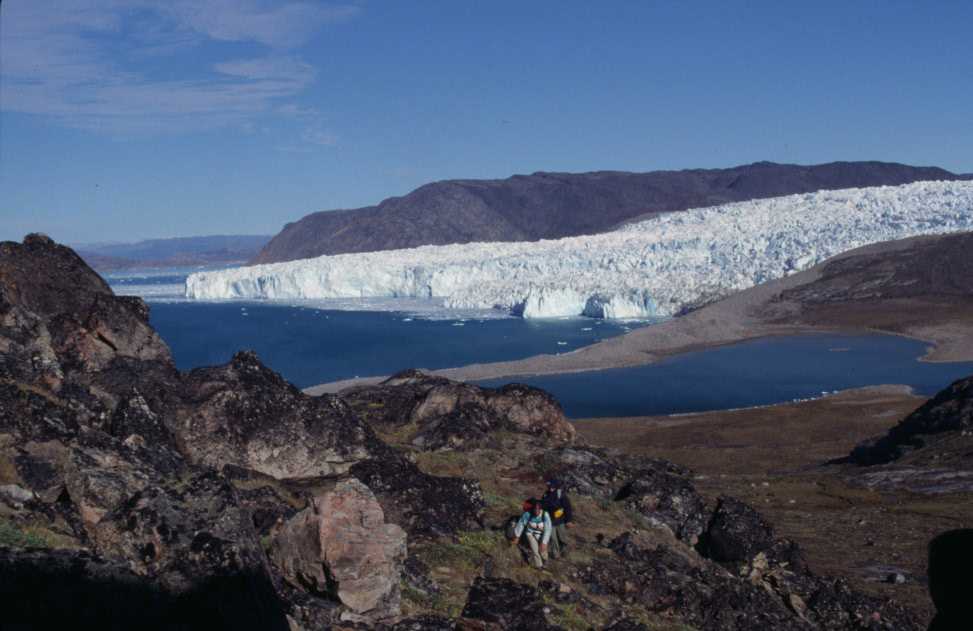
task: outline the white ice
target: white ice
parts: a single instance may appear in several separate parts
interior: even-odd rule
[[[191,274],[186,281],[187,298],[210,300],[230,299],[435,298],[451,309],[497,309],[532,319],[583,315],[601,318],[637,318],[674,315],[684,308],[803,270],[842,252],[872,243],[920,235],[973,230],[973,182],[921,182],[900,186],[824,191],[671,213],[603,234],[534,242],[461,244],[341,255]]]

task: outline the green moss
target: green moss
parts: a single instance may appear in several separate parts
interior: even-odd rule
[[[591,621],[587,618],[578,612],[574,605],[561,606],[557,605],[552,605],[549,617],[552,622],[557,625],[570,630],[584,631],[591,628]]]
[[[58,547],[61,542],[61,537],[42,527],[18,524],[7,520],[0,520],[0,545],[21,548],[35,547],[48,548]]]
[[[460,532],[457,536],[458,543],[462,546],[486,556],[492,556],[496,554],[506,542],[504,540],[501,533],[483,530],[479,531],[468,531]]]

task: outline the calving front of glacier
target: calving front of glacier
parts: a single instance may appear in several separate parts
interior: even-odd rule
[[[477,243],[338,255],[189,275],[186,284],[186,297],[205,300],[246,299],[308,299],[390,297],[440,298],[448,308],[479,309],[498,308],[530,319],[581,315],[609,318],[633,318],[674,315],[686,307],[800,271],[842,252],[867,244],[921,235],[973,230],[973,182],[921,182],[900,186],[825,191],[704,208],[668,214],[602,234],[536,242]]]

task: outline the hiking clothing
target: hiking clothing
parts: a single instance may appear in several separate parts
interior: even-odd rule
[[[565,554],[565,549],[567,545],[567,529],[564,523],[553,526],[552,534],[550,542],[550,554],[551,558],[563,558]]]
[[[532,566],[538,569],[542,568],[549,558],[547,549],[541,550],[539,540],[528,534],[522,538],[519,546],[522,551],[526,554],[528,559]],[[526,540],[527,546],[523,545]]]
[[[549,490],[544,494],[541,500],[542,505],[545,511],[551,515],[553,525],[565,524],[571,522],[573,518],[573,512],[570,500],[562,488],[558,488],[553,491]]]
[[[524,512],[518,522],[515,528],[515,537],[518,538],[526,531],[528,538],[533,538],[538,540],[545,545],[549,542],[552,532],[553,527],[550,517],[546,511],[542,511],[541,516],[536,516],[531,512]]]

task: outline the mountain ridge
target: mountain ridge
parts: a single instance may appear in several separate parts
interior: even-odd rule
[[[501,179],[450,179],[425,184],[405,195],[390,197],[371,207],[318,211],[286,225],[249,263],[253,264],[278,262],[331,254],[362,252],[480,241],[527,241],[597,233],[662,213],[734,202],[822,190],[902,184],[925,180],[973,180],[973,174],[959,175],[937,167],[917,167],[896,163],[865,161],[801,165],[760,162],[723,169],[692,169],[644,172],[596,171],[582,173],[538,172]]]
[[[184,265],[213,264],[244,261],[254,256],[270,239],[270,235],[206,235],[202,236],[147,239],[134,242],[73,244],[72,246],[81,257],[96,270],[103,271],[126,269],[137,267],[164,267]]]

